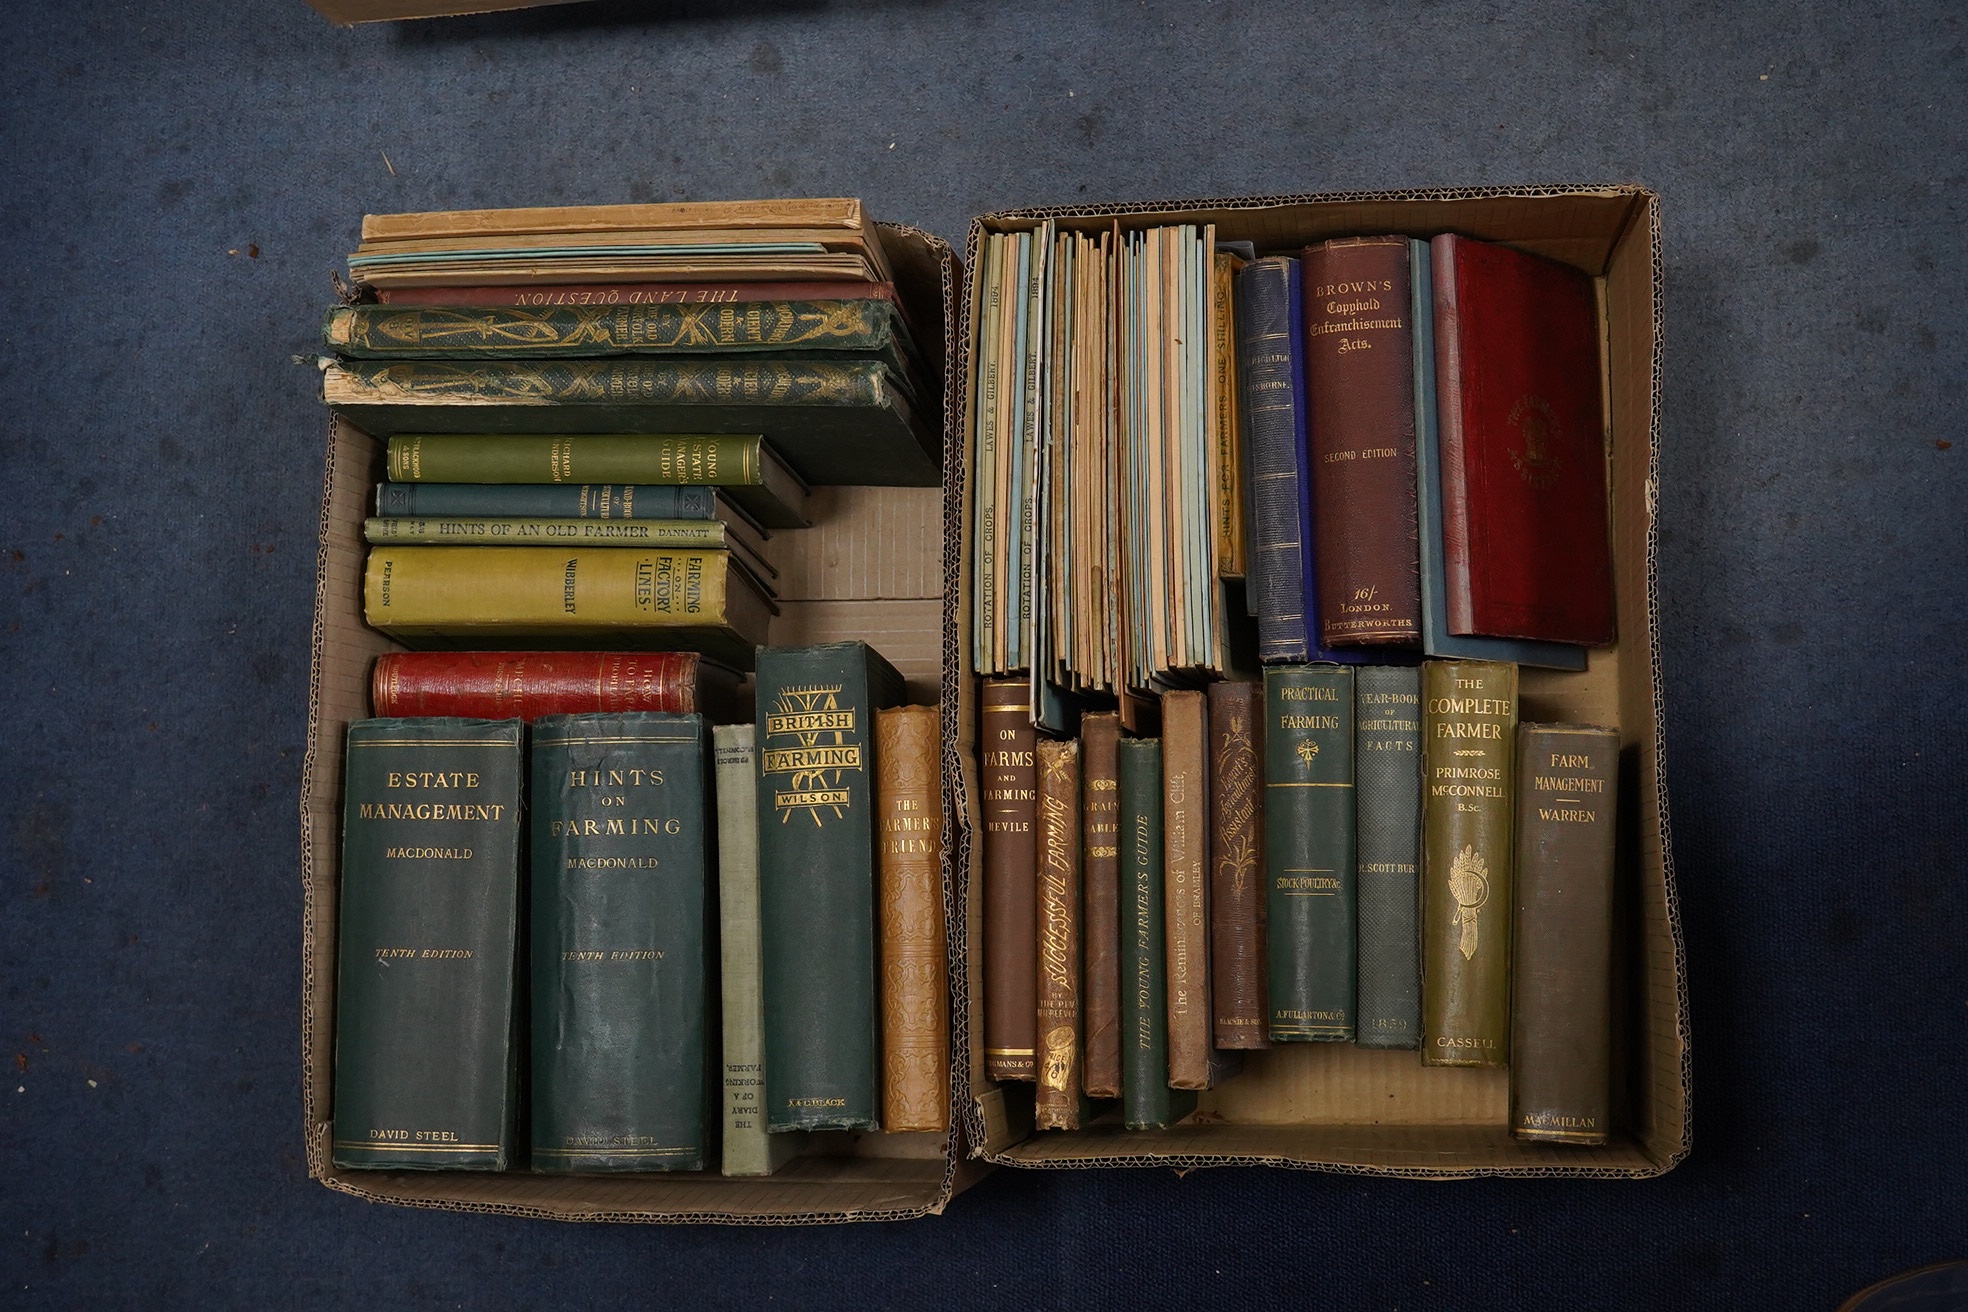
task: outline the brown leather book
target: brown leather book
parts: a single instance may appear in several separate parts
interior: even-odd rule
[[[1258,684],[1230,680],[1208,688],[1210,747],[1210,931],[1214,1045],[1221,1050],[1269,1048],[1262,834],[1263,694]]]
[[[980,715],[983,839],[984,1035],[987,1076],[1000,1080],[1036,1079],[1036,829],[1037,785],[1035,760],[1036,736],[1030,712],[1029,682],[1022,677],[984,680]]]
[[[1209,960],[1209,793],[1207,704],[1203,691],[1166,692],[1162,698],[1164,769],[1164,848],[1169,1084],[1177,1089],[1206,1089],[1213,1086],[1213,1036]]]
[[[1619,742],[1618,731],[1590,725],[1520,724],[1517,739],[1518,780],[1511,1034],[1511,1125],[1518,1139],[1596,1146],[1607,1141],[1610,1087],[1612,893]]]
[[[876,712],[878,871],[883,1076],[881,1124],[884,1131],[945,1131],[949,1125],[948,949],[942,868],[942,824],[939,717],[936,706],[881,709]]]
[[[1083,974],[1081,987],[1084,1031],[1083,1090],[1090,1099],[1122,1097],[1120,997],[1119,834],[1120,814],[1118,784],[1119,717],[1112,711],[1081,716],[1083,796],[1082,899]]]
[[[1080,744],[1076,741],[1041,740],[1037,745],[1039,783],[1038,970],[1036,985],[1040,1050],[1034,1124],[1039,1129],[1078,1129],[1081,1123],[1080,890],[1081,827]]]
[[[1385,643],[1419,645],[1421,637],[1412,326],[1410,307],[1410,242],[1405,236],[1335,239],[1305,250],[1303,274],[1308,432],[1321,639],[1325,646]]]

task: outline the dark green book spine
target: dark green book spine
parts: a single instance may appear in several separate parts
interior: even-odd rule
[[[1358,843],[1358,1001],[1357,1042],[1364,1047],[1415,1049],[1420,1037],[1419,897],[1421,760],[1420,671],[1417,667],[1365,666],[1356,670],[1356,808]]]
[[[1356,974],[1356,842],[1354,792],[1354,671],[1346,666],[1319,664],[1268,668],[1265,672],[1265,797],[1270,1035],[1274,1042],[1353,1039],[1355,1032]]]
[[[1195,1109],[1195,1093],[1170,1087],[1167,1048],[1165,909],[1164,898],[1162,745],[1159,739],[1123,739],[1119,743],[1120,867],[1122,1079],[1124,1121],[1130,1129],[1155,1129],[1174,1124]]]
[[[527,406],[546,404],[625,404],[714,405],[738,402],[757,405],[870,407],[882,404],[896,385],[886,365],[873,361],[742,360],[686,360],[632,357],[607,359],[558,359],[535,361],[350,360],[329,366],[323,378],[327,403],[411,404],[435,401],[499,402]]]
[[[550,716],[535,722],[531,756],[532,1164],[540,1172],[702,1170],[706,1160],[708,824],[704,725],[700,716],[641,712]]]
[[[876,989],[874,751],[873,712],[902,700],[902,677],[873,648],[859,642],[758,650],[756,697],[759,763],[758,848],[768,1130],[878,1129],[878,1011]]]
[[[614,519],[712,519],[716,509],[716,490],[706,486],[671,486],[620,484],[486,484],[386,482],[377,485],[376,514],[383,517],[486,516]]]
[[[504,1170],[510,1161],[517,1106],[517,980],[520,903],[521,722],[449,718],[384,719],[354,722],[348,729],[338,944],[333,1160],[340,1168]]]

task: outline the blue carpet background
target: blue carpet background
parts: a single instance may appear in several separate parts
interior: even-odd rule
[[[1962,1118],[1968,1085],[1963,706],[1964,566],[1964,19],[1953,6],[1713,5],[1083,3],[601,3],[523,14],[345,31],[292,0],[115,4],[10,5],[0,117],[0,711],[13,727],[0,769],[0,1301],[30,1305],[517,1306],[635,1301],[693,1306],[1824,1307],[1887,1273],[1965,1252]],[[323,423],[306,354],[363,211],[776,195],[847,195],[960,243],[972,213],[1059,201],[1551,181],[1639,181],[1664,196],[1667,329],[1660,572],[1672,817],[1691,972],[1695,1045],[1694,1156],[1658,1182],[1384,1182],[1292,1172],[996,1173],[937,1218],[896,1225],[780,1230],[572,1226],[419,1212],[357,1203],[304,1180],[298,1059],[298,792]]]

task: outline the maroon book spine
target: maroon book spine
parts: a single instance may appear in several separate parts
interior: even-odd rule
[[[379,303],[409,306],[496,307],[537,307],[597,305],[754,303],[763,301],[897,299],[893,284],[855,281],[809,281],[805,282],[696,284],[654,283],[489,286],[485,287],[421,286],[379,288],[374,292]]]
[[[1615,638],[1598,307],[1592,279],[1575,268],[1490,243],[1444,234],[1431,242],[1447,613],[1450,632],[1596,646]]]
[[[1379,644],[1418,645],[1421,637],[1412,326],[1410,306],[1410,244],[1405,236],[1338,239],[1305,250],[1303,271],[1307,410],[1321,639],[1324,646]]]
[[[653,711],[684,714],[703,712],[699,697],[700,656],[692,652],[630,653],[590,652],[396,652],[378,657],[372,673],[372,704],[378,717],[448,716],[531,721],[547,715]]]

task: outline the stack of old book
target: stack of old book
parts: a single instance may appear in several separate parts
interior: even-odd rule
[[[878,231],[852,199],[792,202],[643,205],[369,216],[349,264],[354,300],[328,313],[322,396],[338,416],[388,443],[388,480],[378,488],[365,600],[370,624],[414,645],[580,645],[701,650],[746,669],[774,610],[771,531],[809,525],[809,485],[934,486],[940,440],[923,416],[937,386],[914,343]]]
[[[1050,220],[984,235],[972,315],[973,670],[986,677],[983,708],[985,1054],[992,1076],[1035,1082],[1040,1128],[1079,1128],[1110,1098],[1129,1127],[1171,1125],[1252,1050],[1308,1041],[1415,1050],[1428,1065],[1512,1068],[1514,1133],[1560,1143],[1603,1143],[1607,1127],[1613,818],[1620,744],[1615,730],[1523,720],[1517,667],[1580,671],[1615,635],[1598,318],[1591,278],[1567,265],[1455,235],[1341,237],[1285,254],[1217,242],[1210,226],[1057,230]]]

